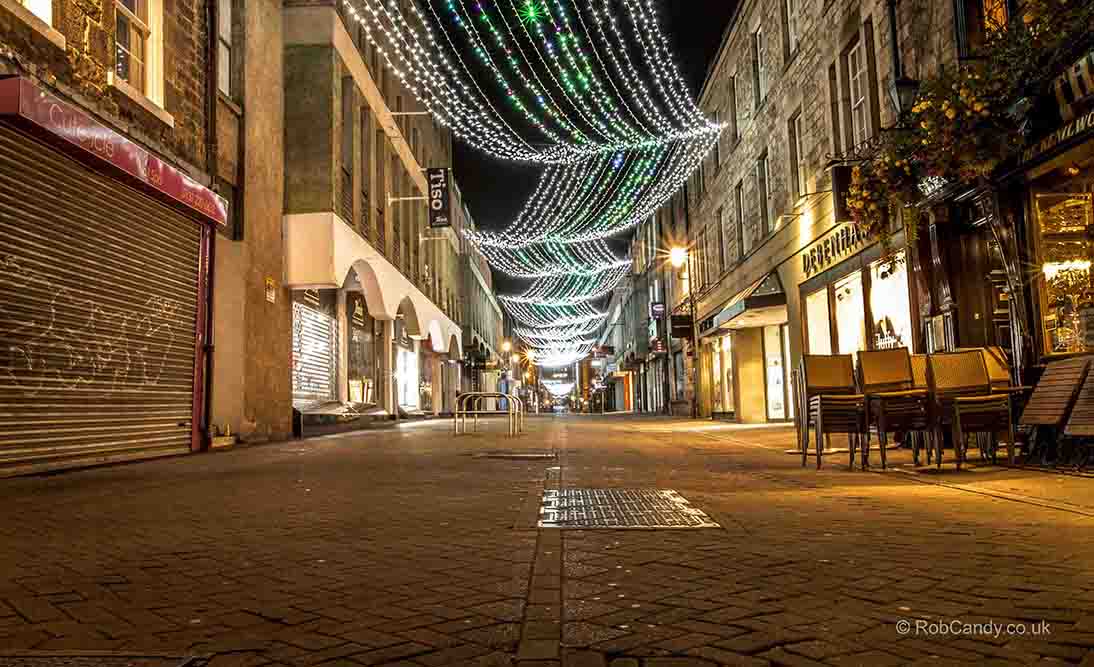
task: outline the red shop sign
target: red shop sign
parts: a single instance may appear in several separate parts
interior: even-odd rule
[[[42,90],[26,78],[12,77],[0,80],[0,116],[14,116],[41,129],[88,154],[125,172],[147,186],[220,225],[227,225],[227,204],[226,200],[180,171],[73,106]]]

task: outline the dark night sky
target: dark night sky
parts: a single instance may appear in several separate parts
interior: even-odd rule
[[[454,157],[454,165],[462,194],[478,226],[484,229],[503,229],[517,214],[534,189],[541,167],[496,160],[485,156],[457,141]],[[662,10],[663,26],[670,38],[681,68],[697,95],[710,61],[716,52],[731,14],[735,0],[653,0]]]

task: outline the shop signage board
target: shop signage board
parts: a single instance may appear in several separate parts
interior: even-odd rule
[[[268,277],[265,280],[265,294],[266,300],[270,303],[276,303],[276,283],[272,278]]]
[[[1094,97],[1094,50],[1086,54],[1053,81],[1052,90],[1060,109],[1061,117],[1064,121],[1072,121],[1077,115],[1076,110],[1080,105]]]
[[[29,80],[21,77],[0,80],[0,116],[14,116],[77,149],[84,155],[123,171],[147,187],[159,192],[190,210],[222,226],[228,225],[228,205],[225,199],[151,153],[73,106],[40,89]]]
[[[692,335],[692,319],[691,315],[674,315],[671,316],[671,336],[675,338],[685,338],[690,339]]]
[[[1047,136],[1024,149],[1022,155],[1022,162],[1029,162],[1061,145],[1070,143],[1075,140],[1094,134],[1094,109],[1069,122],[1051,133]]]
[[[803,272],[806,278],[811,277],[847,258],[852,256],[860,251],[870,244],[871,240],[865,229],[853,223],[845,223],[823,239],[814,244],[802,253]]]
[[[449,169],[444,168],[427,168],[427,175],[429,218],[429,228],[443,228],[452,226],[451,213],[451,177]]]
[[[663,318],[666,312],[666,308],[664,302],[652,302],[650,305],[650,317],[657,319]]]

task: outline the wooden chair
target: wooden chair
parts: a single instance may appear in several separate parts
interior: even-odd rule
[[[858,352],[858,365],[861,389],[866,398],[867,424],[876,427],[878,434],[880,454],[883,469],[887,467],[886,452],[889,432],[905,433],[926,431],[929,427],[929,393],[926,388],[915,388],[911,357],[906,347],[884,350]],[[862,455],[862,467],[864,471],[869,464],[869,437],[863,438]],[[919,460],[917,444],[913,442],[913,457],[917,465]],[[852,448],[851,463],[853,468],[854,452]]]
[[[1019,408],[1024,405],[1024,398],[1032,388],[1023,386],[1016,386],[1012,384],[1010,365],[1005,352],[999,345],[979,348],[958,348],[958,351],[978,351],[983,355],[989,378],[991,388],[993,393],[1001,393],[1006,392],[1011,394],[1011,421],[1016,423],[1020,414]],[[996,458],[997,440],[993,434],[981,433],[976,436],[982,458],[990,458],[994,462]]]
[[[919,450],[923,449],[926,453],[926,464],[931,465],[933,458],[933,430],[929,428],[923,431],[910,432],[909,436],[912,442],[914,463],[919,464]],[[927,354],[914,354],[910,356],[913,378],[913,388],[926,390],[929,396],[930,389],[927,366]],[[933,401],[928,401],[928,424],[933,423]]]
[[[1088,373],[1091,356],[1082,356],[1049,362],[1037,383],[1022,413],[1019,421],[1020,425],[1033,427],[1035,448],[1040,450],[1042,462],[1048,462],[1050,446],[1055,442],[1071,413]]]
[[[965,456],[964,433],[988,432],[994,435],[1002,428],[1008,431],[1008,454],[1012,464],[1014,459],[1015,428],[1011,418],[1009,393],[993,393],[984,356],[978,349],[928,355],[928,377],[931,389],[933,410],[932,419],[935,434],[937,466],[941,467],[943,446],[942,429],[947,425],[951,426],[956,463],[959,470]]]
[[[1069,416],[1064,431],[1064,435],[1074,440],[1077,445],[1075,452],[1075,466],[1081,470],[1087,466],[1092,456],[1092,437],[1094,437],[1094,373],[1088,371],[1079,393]]]
[[[851,355],[804,355],[802,361],[802,392],[803,404],[809,406],[802,431],[802,466],[806,466],[809,443],[809,426],[815,427],[817,468],[821,467],[825,443],[830,444],[830,433],[843,433],[848,435],[852,451],[858,438],[866,434],[865,409],[865,397],[857,391]]]

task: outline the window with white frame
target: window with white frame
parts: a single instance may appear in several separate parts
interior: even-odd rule
[[[791,176],[795,197],[800,198],[807,193],[807,177],[806,158],[803,141],[804,136],[801,111],[799,110],[790,120],[788,126],[788,141],[790,149]]]
[[[721,134],[719,134],[717,140],[715,141],[713,153],[714,165],[716,170],[721,164]],[[715,110],[713,113],[713,120],[715,124],[720,124],[721,120],[721,114],[720,110]]]
[[[786,33],[788,55],[794,54],[798,49],[800,37],[799,17],[798,13],[800,0],[785,0],[784,4],[785,20],[784,28]]]
[[[768,156],[766,150],[757,161],[756,168],[758,211],[760,218],[760,238],[765,237],[771,230],[769,214],[770,184]]]
[[[162,65],[162,0],[115,0],[115,53],[114,76],[158,105],[163,105]]]
[[[761,26],[754,32],[752,38],[753,76],[754,98],[754,106],[758,108],[765,97],[767,92],[766,69],[764,59],[764,54],[763,31]]]
[[[851,126],[853,143],[857,146],[870,137],[867,91],[869,87],[866,56],[863,42],[860,38],[847,53],[847,68]]]
[[[232,23],[233,19],[232,10],[232,0],[218,0],[218,51],[217,55],[218,83],[219,90],[227,96],[231,97],[233,93],[232,86]]]
[[[740,257],[745,257],[751,250],[753,245],[751,235],[746,232],[745,225],[744,183],[743,180],[738,182],[735,189],[735,200],[736,230],[738,238],[738,245],[740,249]]]
[[[738,76],[735,72],[730,79],[729,85],[730,87],[728,98],[730,107],[729,114],[729,118],[732,123],[731,137],[735,141],[739,138],[740,134],[741,120],[739,114],[740,108],[737,97],[739,88],[738,80]]]

